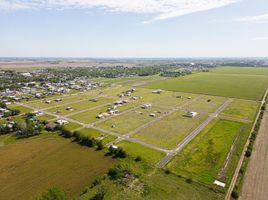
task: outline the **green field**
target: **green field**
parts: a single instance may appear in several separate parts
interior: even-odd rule
[[[115,140],[116,138],[115,136],[109,135],[105,133],[103,133],[97,130],[89,128],[85,128],[78,131],[81,135],[88,137],[92,137],[95,138],[99,137],[103,137],[102,142],[104,143],[102,144],[106,144],[110,143],[110,142]]]
[[[33,111],[32,109],[24,107],[25,106],[15,105],[17,104],[13,104],[9,106],[8,107],[8,108],[13,109],[15,109],[20,110],[20,114],[29,113]]]
[[[134,159],[138,156],[140,156],[142,160],[143,161],[147,162],[149,165],[153,165],[157,164],[160,160],[162,158],[165,156],[165,153],[158,151],[152,149],[138,144],[127,141],[124,141],[120,142],[116,145],[121,147],[126,151],[128,155],[133,157]]]
[[[229,66],[231,67],[219,67],[212,69],[210,69],[210,72],[213,73],[232,74],[237,74],[254,75],[263,75],[268,76],[268,68],[266,67],[233,67]],[[257,76],[256,78],[258,78]]]
[[[238,99],[234,99],[226,109],[221,112],[221,116],[222,115],[235,118],[242,119],[250,120],[254,120],[256,114],[259,106],[259,102],[242,100]]]
[[[184,176],[189,177],[207,184],[212,184],[214,180],[218,177],[219,170],[222,168],[228,153],[237,136],[240,135],[247,137],[248,133],[248,129],[244,126],[248,126],[241,123],[224,120],[215,121],[215,119],[193,140],[168,164],[168,168],[177,173]],[[238,158],[241,152],[238,152]]]
[[[97,126],[105,129],[108,130],[122,134],[125,134],[133,130],[134,130],[144,124],[149,122],[153,120],[157,117],[159,117],[169,110],[167,109],[161,108],[154,106],[151,107],[147,109],[142,109],[140,108],[124,114],[117,117],[114,117],[99,124]],[[150,112],[156,114],[156,116],[154,117],[149,116]],[[162,113],[157,113],[157,112],[161,112]]]
[[[210,95],[231,97],[248,99],[259,100],[261,99],[268,85],[268,77],[264,76],[258,76],[256,79],[256,76],[234,75],[223,74],[207,73],[196,73],[198,74],[189,75],[184,77],[174,78],[166,79],[168,80],[154,82],[150,84],[145,85],[144,87],[149,88],[162,89],[166,90],[188,92],[206,94]]]
[[[116,161],[106,156],[102,152],[75,144],[70,140],[55,136],[39,136],[34,138],[28,139],[1,147],[0,155],[1,159],[0,166],[0,199],[14,199],[27,200],[41,192],[46,190],[51,187],[56,186],[62,187],[67,193],[69,197],[74,197],[79,195],[85,187],[93,181],[96,177],[104,174]]]
[[[192,131],[207,118],[208,116],[205,114],[200,113],[196,117],[192,118],[189,118],[182,115],[186,114],[186,113],[182,111],[176,111],[176,112],[164,118],[157,122],[152,124],[133,135],[131,136],[134,138],[159,146],[166,148],[172,149],[173,148],[181,141]]]

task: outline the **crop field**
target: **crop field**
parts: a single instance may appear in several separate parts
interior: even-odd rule
[[[184,116],[186,113],[182,111],[177,111],[172,114],[164,118],[156,123],[152,124],[133,135],[132,137],[152,144],[170,149],[174,148],[178,143],[182,140],[192,131],[208,117],[206,114],[204,114],[200,113],[200,114],[193,118],[186,117]]]
[[[79,145],[72,142],[68,139],[64,139],[56,136],[39,136],[34,138],[28,139],[1,147],[0,155],[1,159],[0,166],[0,199],[15,199],[26,200],[31,198],[53,186],[60,186],[65,190],[70,198],[72,198],[80,194],[84,188],[98,176],[103,175],[116,162],[112,158],[104,156],[103,152],[98,151],[85,147]]]
[[[95,102],[87,100],[82,101],[77,103],[73,103],[62,106],[55,107],[51,109],[48,110],[49,112],[56,113],[56,112],[59,113],[64,116],[65,115],[73,114],[74,113],[79,111],[86,110],[92,108],[108,103],[112,102],[112,100],[107,98],[99,97],[100,98],[96,98],[97,102]],[[69,107],[72,109],[70,110],[66,109]]]
[[[221,114],[222,115],[235,118],[242,119],[250,120],[254,120],[257,110],[259,106],[259,102],[253,101],[249,101],[237,99],[235,99]]]
[[[172,78],[162,81],[158,81],[142,86],[147,88],[160,89],[185,92],[205,94],[210,95],[230,97],[247,99],[260,100],[262,97],[268,85],[268,76],[257,76],[259,77],[248,75],[249,76],[236,74],[236,75],[225,74],[207,73],[198,73],[192,75],[176,78]]]
[[[140,108],[124,114],[117,117],[114,117],[99,124],[97,126],[105,129],[108,130],[122,134],[125,134],[133,130],[134,130],[144,124],[149,122],[153,120],[157,117],[159,117],[164,114],[169,110],[167,109],[154,106],[153,106],[151,107],[146,109],[142,109]],[[149,116],[152,113],[156,115],[155,117]]]
[[[255,75],[259,75],[268,76],[268,69],[264,67],[243,67],[241,71],[241,67],[216,67],[218,68],[211,69],[210,72],[213,73],[231,74],[238,74]]]
[[[219,176],[223,179],[229,178],[227,177],[221,177],[220,172],[220,170],[224,165],[226,161],[227,155],[230,151],[231,147],[235,142],[237,137],[240,135],[244,138],[247,138],[248,134],[248,126],[241,123],[231,121],[223,120],[215,121],[212,122],[190,143],[168,164],[169,168],[179,174],[188,177],[190,177],[203,183],[212,184],[215,179]],[[228,175],[232,174],[231,172],[227,172]],[[243,143],[246,140],[242,139]],[[242,153],[240,152],[236,152],[237,154]]]

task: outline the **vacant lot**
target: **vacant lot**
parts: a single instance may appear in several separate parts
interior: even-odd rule
[[[110,130],[121,134],[125,134],[139,127],[144,124],[149,122],[153,120],[157,117],[159,117],[168,111],[168,109],[161,108],[154,106],[151,107],[147,109],[142,109],[140,108],[124,114],[117,117],[114,117],[97,125],[98,126],[107,130]],[[148,116],[152,113],[156,115],[155,117]]]
[[[166,90],[199,93],[220,96],[232,97],[248,99],[260,100],[262,97],[268,85],[268,77],[264,76],[257,76],[259,77],[248,75],[249,76],[243,75],[231,75],[225,74],[203,73],[195,74],[183,77],[175,78],[168,79],[163,81],[159,81],[149,84],[145,85],[144,87],[157,89],[158,88]]]
[[[171,163],[168,164],[168,167],[179,174],[194,178],[195,179],[204,183],[212,184],[219,172],[219,171],[223,166],[223,164],[238,134],[248,134],[244,132],[249,129],[244,129],[244,125],[241,123],[224,120],[219,120],[215,125],[215,120],[210,124],[193,140],[173,159]]]
[[[159,121],[148,126],[132,136],[133,137],[140,140],[153,144],[166,148],[168,148],[172,149],[192,131],[208,117],[208,116],[204,114],[200,114],[193,118],[190,118],[183,116],[186,113],[182,111],[176,111],[176,112],[164,118]]]
[[[165,153],[158,151],[152,149],[138,144],[127,141],[123,141],[117,144],[117,146],[119,146],[126,150],[127,154],[135,158],[138,156],[140,156],[142,161],[146,161],[149,165],[153,165],[157,164],[160,160],[162,158],[165,156]]]
[[[71,140],[50,136],[46,137],[40,136],[39,137],[25,140],[17,143],[0,147],[0,155],[1,159],[0,166],[0,199],[18,199],[23,200],[29,199],[39,193],[53,186],[60,186],[66,191],[69,197],[73,197],[80,194],[84,188],[98,176],[103,174],[112,166],[115,161],[109,157],[105,157],[102,152],[98,152],[93,149],[87,148],[71,142]]]
[[[216,67],[218,68],[211,69],[210,72],[214,73],[231,74],[239,74],[256,75],[263,75],[268,76],[268,68],[264,67]]]
[[[250,120],[254,120],[256,114],[259,106],[259,102],[242,100],[238,99],[234,99],[230,104],[221,114],[222,115],[235,118],[242,119]]]
[[[21,106],[14,104],[9,106],[8,107],[8,108],[13,109],[15,109],[20,110],[20,114],[29,113],[33,111],[32,109],[24,107],[25,106]]]

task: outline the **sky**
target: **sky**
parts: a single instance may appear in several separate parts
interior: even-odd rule
[[[268,0],[262,0],[0,0],[0,57],[107,57],[111,58],[136,57],[268,57]]]

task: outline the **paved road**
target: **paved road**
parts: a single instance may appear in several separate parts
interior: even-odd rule
[[[218,116],[218,114],[228,106],[232,100],[230,99],[228,99],[211,115],[201,124],[193,131],[186,137],[184,138],[182,142],[178,144],[176,148],[170,153],[165,156],[158,164],[158,167],[163,168],[175,155],[191,141],[194,137],[210,123],[214,118]]]
[[[225,200],[229,200],[231,198],[231,194],[235,186],[237,178],[238,178],[239,173],[241,166],[242,166],[245,154],[243,153],[242,153],[237,165],[237,166],[232,179],[229,187],[225,197]],[[268,88],[265,93],[261,102],[261,104],[258,114],[257,114],[253,125],[251,131],[252,132],[254,128],[258,118],[260,114],[261,108],[265,103],[265,100],[268,93]],[[244,147],[243,152],[245,152],[249,143],[249,139],[250,135],[249,135],[248,139]]]

